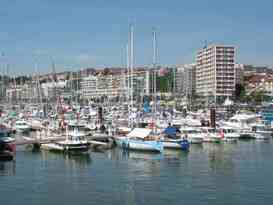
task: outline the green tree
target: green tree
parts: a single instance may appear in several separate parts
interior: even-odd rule
[[[253,92],[250,96],[252,100],[253,98],[253,101],[257,104],[261,104],[261,102],[265,100],[266,96],[264,92],[265,91],[259,90],[261,91],[257,91]]]
[[[238,101],[244,101],[246,97],[246,93],[245,88],[242,84],[236,84],[235,87],[235,100]]]

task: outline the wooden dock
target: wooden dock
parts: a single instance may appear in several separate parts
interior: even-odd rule
[[[38,139],[26,137],[21,137],[20,139],[16,139],[16,144],[17,146],[26,145],[38,145],[50,143],[66,140],[65,136],[57,136],[59,137],[54,137],[43,139]],[[112,138],[106,135],[96,135],[94,136],[89,136],[87,139],[87,140],[90,144],[105,145],[106,143],[102,141],[109,140],[110,138]]]

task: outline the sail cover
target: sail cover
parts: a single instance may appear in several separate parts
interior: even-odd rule
[[[126,136],[131,137],[144,138],[150,135],[151,131],[150,129],[142,128],[135,128]]]

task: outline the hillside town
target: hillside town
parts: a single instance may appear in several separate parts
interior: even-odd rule
[[[273,73],[272,68],[265,66],[258,66],[243,64],[239,63],[235,57],[239,51],[233,46],[212,44],[197,51],[195,63],[166,67],[158,65],[155,66],[135,67],[132,72],[129,67],[89,68],[79,69],[79,71],[70,71],[58,72],[58,68],[53,64],[50,73],[42,75],[37,72],[30,76],[10,76],[8,72],[11,68],[7,67],[1,76],[0,83],[0,96],[1,102],[10,102],[14,103],[23,102],[38,102],[55,101],[60,98],[67,101],[76,101],[84,103],[105,99],[118,101],[126,99],[131,91],[130,82],[133,78],[133,87],[132,85],[134,100],[141,102],[145,98],[156,95],[160,99],[174,99],[181,104],[185,104],[191,108],[200,105],[207,105],[211,104],[220,105],[224,103],[227,98],[238,103],[249,103],[260,104],[263,99],[271,99],[273,92]]]

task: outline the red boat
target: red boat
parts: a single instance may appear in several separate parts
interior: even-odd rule
[[[12,136],[11,138],[11,130],[7,129],[5,126],[1,125],[0,126],[0,161],[6,161],[13,160],[15,156],[16,152],[16,147],[15,140]]]

